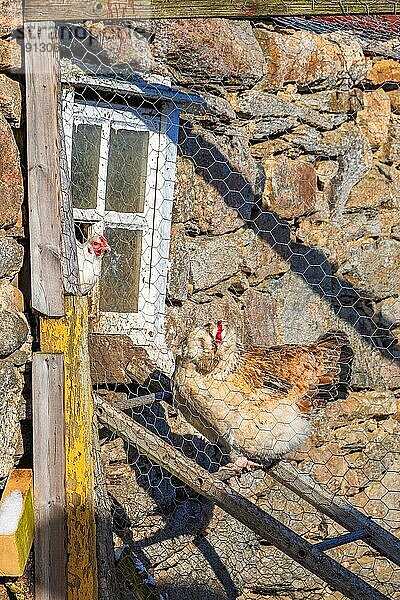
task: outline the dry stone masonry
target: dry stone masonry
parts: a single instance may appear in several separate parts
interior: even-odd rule
[[[0,165],[0,355],[0,438],[1,442],[0,463],[0,484],[3,484],[11,468],[15,465],[27,449],[23,445],[21,430],[26,418],[26,408],[23,394],[26,365],[30,359],[31,349],[29,327],[24,311],[24,299],[19,288],[19,273],[22,267],[26,242],[24,233],[25,215],[22,211],[24,189],[20,153],[17,142],[21,137],[21,88],[16,71],[21,67],[21,48],[12,36],[14,30],[22,25],[21,4],[16,1],[0,2],[0,146],[1,150]]]

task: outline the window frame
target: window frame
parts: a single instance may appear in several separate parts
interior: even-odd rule
[[[75,98],[75,87],[69,86],[62,90],[62,115],[68,176],[71,182],[72,140],[75,123],[102,124],[98,178],[97,205],[95,209],[73,209],[74,221],[92,223],[94,232],[102,234],[105,226],[142,231],[142,249],[139,282],[138,313],[103,312],[99,310],[99,285],[95,286],[91,296],[96,309],[91,332],[106,334],[128,334],[135,345],[165,347],[165,304],[166,298],[173,197],[175,180],[180,108],[167,99],[160,102],[157,107],[143,107],[87,101]],[[146,189],[143,213],[125,213],[105,210],[106,171],[108,163],[104,159],[109,149],[109,135],[114,122],[118,128],[149,131],[149,150],[147,168]],[[102,132],[105,126],[106,135]]]

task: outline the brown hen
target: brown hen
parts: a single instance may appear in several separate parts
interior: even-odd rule
[[[176,406],[193,426],[212,442],[222,445],[235,454],[247,459],[237,461],[238,465],[245,466],[248,459],[262,462],[277,458],[300,446],[311,433],[312,417],[330,398],[334,399],[340,391],[347,393],[353,354],[346,334],[339,331],[330,331],[320,337],[313,343],[301,345],[287,345],[264,348],[259,347],[243,350],[234,329],[221,321],[193,329],[177,354],[176,367],[174,375],[174,394]]]

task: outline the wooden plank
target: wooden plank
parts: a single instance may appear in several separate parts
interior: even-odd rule
[[[35,599],[40,600],[66,600],[66,555],[65,532],[65,457],[64,434],[64,379],[63,356],[59,354],[34,353],[33,358],[32,371],[33,405],[33,436],[34,482],[35,540]]]
[[[15,532],[7,534],[5,533],[0,533],[0,576],[20,577],[23,574],[29,555],[32,545],[34,534],[33,501],[33,475],[31,469],[13,469],[8,478],[7,483],[3,492],[0,504],[0,513],[4,507],[4,503],[10,500],[11,495],[19,491],[22,496],[21,511],[19,520],[15,525]]]
[[[66,475],[66,511],[67,533],[67,572],[68,600],[97,600],[96,532],[94,504],[94,468],[92,426],[93,411],[89,365],[88,342],[88,310],[87,297],[66,297],[65,301],[66,315],[59,319],[42,318],[40,330],[41,349],[46,352],[60,352],[64,354],[65,419]]]
[[[40,313],[50,316],[60,316],[64,315],[63,288],[61,269],[61,227],[60,204],[61,200],[57,111],[58,59],[56,30],[53,22],[27,23],[24,30],[25,42],[27,149],[29,218],[30,238],[32,307]]]
[[[332,589],[337,590],[352,600],[389,600],[384,595],[351,572],[280,522],[245,498],[222,481],[217,479],[160,438],[119,411],[109,405],[106,401],[99,399],[97,406],[98,419],[125,440],[129,442],[155,462],[199,493],[217,505],[307,569],[325,581]]]
[[[168,2],[164,0],[109,0],[105,2],[78,0],[25,0],[25,19],[38,21],[50,19],[60,21],[91,19],[99,19],[116,20],[144,18],[217,17],[240,17],[244,18],[265,17],[276,15],[329,15],[354,14],[395,13],[398,6],[397,1],[383,0],[267,0],[221,0],[217,3],[210,0],[175,0]]]
[[[400,540],[381,527],[341,498],[329,493],[310,477],[304,474],[299,474],[297,470],[288,462],[281,461],[268,469],[268,474],[280,483],[286,486],[321,512],[329,517],[349,531],[364,530],[369,536],[363,540],[381,554],[400,566]]]

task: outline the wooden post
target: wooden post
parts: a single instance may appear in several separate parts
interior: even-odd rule
[[[317,0],[251,0],[221,0],[217,2],[210,0],[148,0],[109,0],[105,2],[99,2],[95,0],[63,0],[55,3],[50,0],[25,0],[25,14],[27,19],[40,21],[48,19],[80,21],[85,19],[118,20],[141,18],[222,17],[238,17],[247,18],[264,17],[276,15],[326,15],[387,13],[392,14],[396,12],[397,4],[396,0]]]
[[[64,356],[66,477],[66,512],[67,534],[67,572],[68,600],[97,600],[96,533],[94,503],[94,471],[92,425],[93,414],[88,347],[88,314],[87,297],[65,297],[66,315],[59,319],[42,318],[40,336],[42,352],[61,352]]]
[[[33,357],[32,372],[33,404],[34,505],[35,517],[35,599],[40,600],[66,600],[66,554],[65,531],[65,454],[64,431],[64,374],[62,354],[53,354],[35,353]]]
[[[26,83],[27,156],[31,270],[32,307],[40,313],[50,316],[62,316],[64,312],[64,293],[61,269],[61,206],[58,123],[57,116],[58,58],[56,27],[52,22],[26,23],[24,32]]]

